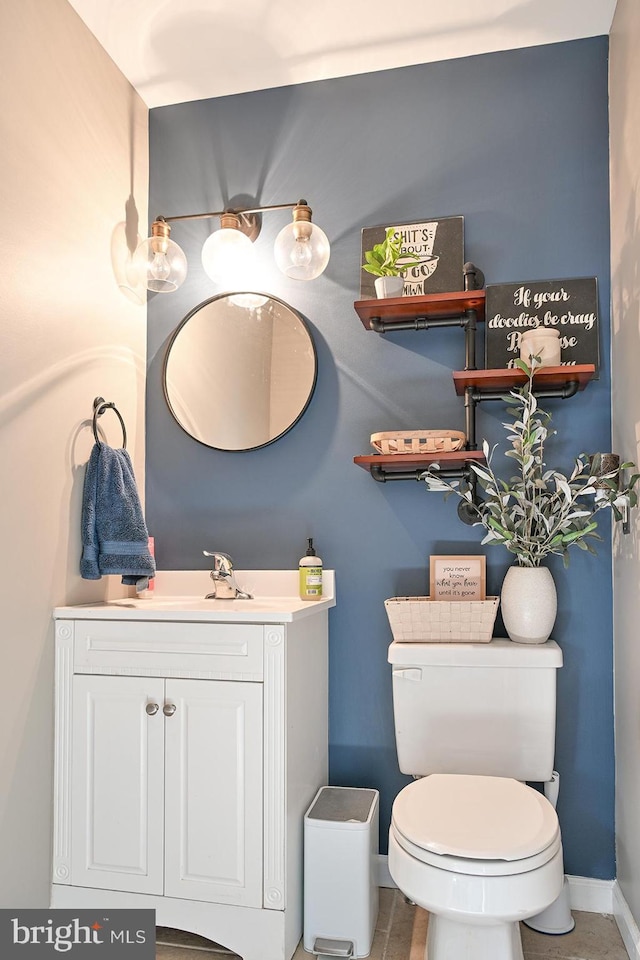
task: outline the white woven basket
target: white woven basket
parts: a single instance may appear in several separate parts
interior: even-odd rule
[[[412,430],[375,433],[370,436],[371,444],[377,452],[385,455],[408,454],[425,454],[448,452],[453,452],[461,449],[466,441],[466,435],[460,431],[448,430]]]
[[[432,600],[428,597],[398,597],[387,599],[385,605],[394,640],[402,642],[490,642],[499,603],[499,597],[488,597],[483,601],[454,601]]]

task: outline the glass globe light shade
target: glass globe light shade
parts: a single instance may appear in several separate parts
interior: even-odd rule
[[[323,230],[311,222],[294,221],[283,228],[277,235],[274,246],[274,255],[278,268],[287,276],[293,279],[304,281],[315,279],[323,273],[328,263],[330,255],[330,245],[327,237]]]
[[[230,288],[246,286],[250,278],[251,268],[255,259],[255,252],[251,240],[236,227],[223,227],[210,235],[205,242],[202,249],[202,264],[207,275],[216,283]]]
[[[144,280],[148,290],[161,293],[173,292],[184,282],[187,272],[187,262],[185,254],[177,244],[169,238],[169,226],[163,221],[156,221],[152,226],[152,236],[141,243],[135,252],[132,263],[134,269]]]

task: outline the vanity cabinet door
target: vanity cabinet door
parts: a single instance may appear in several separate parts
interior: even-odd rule
[[[74,885],[155,894],[163,893],[163,826],[164,717],[162,712],[164,680],[157,678],[75,675],[72,688],[71,775],[71,881]]]
[[[170,714],[165,721],[165,896],[257,907],[262,907],[262,728],[262,684],[242,681],[186,680],[166,679],[165,710]]]

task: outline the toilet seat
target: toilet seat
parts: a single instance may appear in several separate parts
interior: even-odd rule
[[[418,861],[448,872],[480,877],[500,877],[513,876],[529,872],[543,866],[551,860],[561,848],[561,838],[559,832],[549,846],[534,856],[520,860],[487,860],[455,857],[450,855],[433,853],[415,845],[400,833],[392,822],[391,834],[400,846],[411,856]]]
[[[448,871],[487,876],[515,874],[532,870],[550,860],[560,847],[561,841],[557,815],[549,801],[537,791],[515,780],[507,778],[445,774],[431,774],[405,787],[396,798],[393,807],[391,829],[398,842],[412,857]]]

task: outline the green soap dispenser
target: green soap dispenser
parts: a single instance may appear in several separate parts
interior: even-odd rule
[[[317,600],[322,599],[322,560],[315,554],[312,538],[308,538],[308,545],[305,556],[302,557],[299,562],[299,592],[301,600]]]

